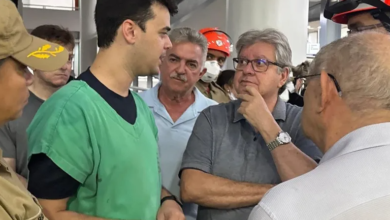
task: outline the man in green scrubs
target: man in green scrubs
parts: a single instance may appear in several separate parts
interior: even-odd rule
[[[161,186],[158,156],[157,131],[153,116],[148,107],[137,94],[128,91],[133,79],[139,75],[158,74],[160,61],[166,50],[172,46],[167,34],[170,29],[170,15],[178,11],[174,0],[97,0],[95,15],[97,29],[99,52],[93,64],[78,79],[73,81],[58,91],[41,106],[28,129],[29,155],[28,166],[30,170],[28,188],[39,200],[48,219],[78,219],[99,220],[103,219],[172,220],[183,220],[184,216],[179,202]]]

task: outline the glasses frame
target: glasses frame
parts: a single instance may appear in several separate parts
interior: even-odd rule
[[[335,85],[337,92],[340,97],[342,96],[342,91],[340,86],[338,82],[334,76],[333,74],[327,73],[327,75],[331,78]],[[320,76],[322,74],[311,74],[313,75],[308,75],[293,77],[293,79],[304,79],[312,77]]]
[[[268,70],[270,64],[273,65],[280,67],[278,68],[282,68],[284,67],[280,64],[279,63],[267,60],[267,59],[262,58],[260,59],[255,59],[251,60],[247,59],[243,59],[248,61],[248,62],[247,66],[250,62],[252,67],[252,69],[256,72],[260,72],[258,73],[265,72]],[[263,60],[267,62],[265,62],[266,66],[266,69],[263,71],[256,71],[254,67],[254,61],[258,61],[259,60]],[[233,66],[235,70],[243,71],[242,70],[244,69],[237,69],[237,66],[239,59],[242,59],[242,58],[233,58]]]

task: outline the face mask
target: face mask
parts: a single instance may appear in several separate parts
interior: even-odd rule
[[[217,61],[206,61],[205,64],[205,68],[207,68],[207,72],[202,76],[201,80],[206,83],[211,83],[211,82],[216,80],[221,70],[220,66],[219,66]]]

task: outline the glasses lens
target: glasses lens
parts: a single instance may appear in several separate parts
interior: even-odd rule
[[[268,62],[266,60],[262,59],[257,59],[259,60],[253,60],[252,65],[253,65],[253,69],[258,72],[263,72],[267,70],[268,66]]]
[[[235,62],[234,61],[235,65],[235,69],[240,70],[244,69],[245,67],[248,63],[248,61],[244,59],[240,59],[238,58],[234,60]]]

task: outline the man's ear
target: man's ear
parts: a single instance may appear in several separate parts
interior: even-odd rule
[[[207,72],[207,68],[204,67],[200,73],[199,78],[200,78]]]
[[[283,72],[280,73],[281,77],[279,84],[279,88],[280,88],[287,83],[287,82],[289,78],[289,68],[283,68]]]
[[[140,31],[142,31],[140,28],[134,21],[128,19],[124,21],[120,27],[120,31],[122,34],[125,41],[130,44],[134,44],[137,38]]]
[[[328,73],[323,70],[322,69],[320,78],[321,96],[321,109],[322,111],[327,107],[334,97],[336,95],[337,97],[337,91],[333,91],[334,89],[334,84],[333,80],[329,77]]]

